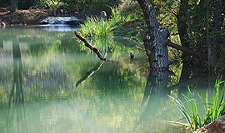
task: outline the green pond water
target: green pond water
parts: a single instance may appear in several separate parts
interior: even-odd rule
[[[176,65],[170,68],[177,76],[168,76],[168,84],[162,89],[155,90],[149,89],[149,73],[150,73],[145,52],[141,43],[137,43],[131,42],[122,38],[96,39],[89,39],[89,42],[101,50],[104,55],[109,59],[114,61],[108,62],[100,61],[96,54],[87,49],[79,40],[75,38],[73,31],[79,29],[76,27],[54,26],[21,26],[19,27],[6,27],[0,29],[0,133],[143,133],[147,132],[168,133],[176,133],[181,131],[181,127],[170,123],[174,122],[186,122],[183,117],[176,104],[168,95],[181,99],[186,104],[182,94],[188,95],[187,87],[192,88],[193,92],[199,93],[204,100],[206,90],[208,86],[207,78],[198,78],[186,81],[189,83],[183,84],[179,82],[181,73],[182,65]],[[129,52],[135,52],[135,60],[129,60]]]

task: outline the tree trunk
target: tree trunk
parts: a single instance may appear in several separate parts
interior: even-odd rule
[[[143,11],[145,20],[147,24],[150,36],[149,40],[149,44],[147,44],[149,49],[146,49],[147,52],[147,50],[151,51],[151,55],[149,57],[150,68],[153,70],[163,70],[168,69],[168,63],[169,65],[168,56],[168,52],[167,47],[165,43],[169,35],[168,29],[164,28],[160,28],[160,24],[156,16],[156,13],[153,6],[152,5],[148,0],[138,0],[138,2]]]
[[[189,39],[188,34],[188,29],[187,31],[188,27],[186,21],[187,20],[182,19],[185,17],[185,13],[184,13],[185,11],[184,6],[185,8],[184,4],[187,4],[188,0],[186,3],[184,0],[181,0],[180,4],[179,11],[176,17],[177,17],[177,23],[178,31],[181,43],[183,47],[189,48],[189,44],[187,43],[188,37]],[[184,58],[188,55],[184,54],[183,53],[183,58]],[[187,8],[187,5],[186,6]]]
[[[207,0],[206,3],[206,37],[208,48],[208,68],[210,72],[211,66],[211,44],[209,38],[209,19],[208,21],[209,17],[209,0]]]
[[[179,11],[176,17],[177,17],[177,23],[178,33],[180,38],[181,44],[184,47],[189,48],[189,43],[186,41],[189,39],[188,34],[188,27],[187,23],[185,19],[183,19],[185,16],[185,12],[184,14],[185,10],[184,7],[188,7],[187,6],[187,4],[189,0],[185,1],[186,0],[181,0],[180,4]],[[187,57],[188,59],[188,55],[187,53],[183,53],[182,55],[182,59],[183,65],[181,76],[181,80],[184,80],[189,78],[190,70],[190,69],[194,67],[192,67],[192,62],[186,60]],[[185,3],[186,5],[184,5]]]
[[[18,0],[11,0],[11,7],[10,12],[15,12],[18,8]]]
[[[191,27],[190,20],[191,22],[190,18],[192,17],[190,17],[187,9],[188,7],[188,2],[189,0],[186,1],[186,4],[184,0],[181,0],[182,3],[181,4],[183,9],[182,12],[184,11],[185,16],[186,18],[186,22],[188,30],[188,33],[190,37],[191,47],[192,45],[192,50],[194,50],[194,44],[192,32]]]
[[[216,0],[215,3],[214,21],[214,32],[213,30],[214,36],[212,41],[211,52],[211,60],[210,65],[213,67],[215,67],[217,62],[219,58],[219,54],[221,43],[221,34],[220,34],[221,29],[222,25],[221,27],[222,11],[221,13],[222,5],[222,1],[220,0]]]

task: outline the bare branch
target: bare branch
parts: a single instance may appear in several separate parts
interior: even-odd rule
[[[78,38],[86,44],[84,45],[96,53],[100,59],[106,61],[110,61],[106,59],[102,54],[100,50],[90,44],[86,39],[87,38],[82,37],[79,32],[75,31],[74,32],[75,34],[77,38]]]

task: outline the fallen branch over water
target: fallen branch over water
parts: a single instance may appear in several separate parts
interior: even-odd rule
[[[87,38],[82,37],[80,33],[76,31],[74,31],[75,34],[77,38],[78,38],[86,44],[84,45],[96,53],[101,60],[108,61],[102,54],[100,50],[90,44],[86,39]]]

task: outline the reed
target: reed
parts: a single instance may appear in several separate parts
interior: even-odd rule
[[[194,130],[206,125],[213,121],[217,118],[225,114],[225,105],[224,101],[225,91],[225,84],[223,87],[222,91],[220,90],[221,84],[223,84],[225,82],[220,80],[222,79],[218,79],[215,84],[212,96],[212,100],[210,103],[208,96],[208,90],[206,93],[206,98],[205,103],[197,103],[195,99],[194,100],[193,95],[190,89],[188,87],[189,93],[189,98],[186,96],[182,94],[183,95],[185,99],[187,104],[187,109],[184,105],[183,102],[179,99],[175,99],[174,97],[170,96],[169,97],[173,99],[177,104],[179,109],[189,124],[191,129]],[[198,108],[197,107],[198,104],[204,105],[205,109],[205,113],[202,118],[200,117]],[[200,99],[202,99],[200,96],[199,94]]]
[[[99,22],[97,24],[94,18],[87,18],[85,22],[85,25],[81,25],[80,30],[81,34],[86,37],[101,37],[103,38],[109,36],[113,36],[112,32],[110,32],[111,30],[110,22],[106,20],[107,21],[102,20]]]
[[[140,18],[141,17],[137,15],[133,13],[132,13],[128,15],[121,15],[119,11],[117,9],[113,8],[112,9],[112,14],[111,18],[106,20],[102,19],[101,21],[97,23],[96,21],[97,19],[95,17],[89,18],[86,19],[85,24],[80,26],[80,31],[82,35],[82,36],[89,37],[101,37],[99,38],[112,37],[113,35],[113,31],[111,30],[117,26],[124,24],[126,22],[134,20],[138,18]]]

